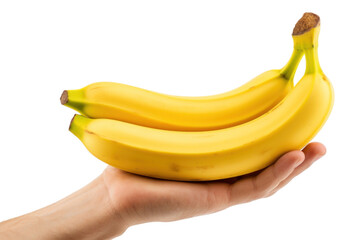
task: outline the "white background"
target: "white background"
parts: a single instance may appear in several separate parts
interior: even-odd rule
[[[347,239],[346,226],[347,207],[346,188],[346,120],[345,111],[347,102],[346,55],[346,18],[342,1],[196,1],[189,0],[177,1],[14,1],[0,1],[0,127],[0,221],[24,214],[52,203],[70,194],[88,183],[103,171],[105,164],[92,156],[77,139],[67,130],[73,111],[60,105],[59,97],[63,90],[79,88],[96,81],[114,81],[168,94],[197,96],[215,94],[233,89],[266,70],[281,68],[290,57],[292,49],[291,32],[297,20],[308,10],[321,16],[321,30],[319,51],[321,66],[334,85],[336,97],[334,109],[327,123],[314,140],[325,144],[328,151],[326,156],[272,197],[247,204],[236,206],[215,214],[169,223],[150,223],[132,227],[118,239],[269,239]],[[296,77],[296,81],[302,76],[304,69],[303,60]]]

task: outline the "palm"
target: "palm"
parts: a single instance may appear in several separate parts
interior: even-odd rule
[[[171,221],[215,212],[226,208],[230,206],[251,201],[272,195],[285,185],[292,179],[306,169],[317,159],[325,153],[325,147],[319,143],[311,143],[302,151],[293,151],[284,155],[274,164],[256,174],[253,174],[239,178],[208,182],[181,182],[161,180],[143,177],[125,172],[112,167],[108,167],[103,174],[104,180],[110,194],[112,204],[115,204],[126,210],[128,216],[137,223],[152,221]]]

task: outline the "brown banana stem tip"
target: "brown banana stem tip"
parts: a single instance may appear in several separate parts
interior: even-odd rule
[[[300,35],[319,25],[320,23],[320,17],[314,13],[306,12],[302,17],[296,24],[293,30],[292,36],[293,35]]]
[[[77,114],[74,114],[74,115],[70,122],[68,130],[69,129],[70,131],[72,123],[74,120]]]
[[[60,98],[61,104],[64,105],[68,102],[68,91],[66,90],[64,90]]]

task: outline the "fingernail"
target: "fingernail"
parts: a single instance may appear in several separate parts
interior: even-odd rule
[[[319,156],[322,157],[325,155],[326,155],[327,150],[326,152],[326,150]]]
[[[326,155],[327,150],[326,147],[324,147],[322,153],[321,151],[318,155],[318,159],[319,158],[323,156]]]

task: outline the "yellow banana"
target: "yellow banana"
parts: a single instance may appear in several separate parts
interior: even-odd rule
[[[292,91],[278,104],[268,112],[253,120],[240,125],[218,130],[190,132],[155,129],[110,119],[92,119],[76,114],[70,124],[70,131],[76,135],[93,155],[105,162],[120,169],[137,174],[163,179],[196,181],[213,180],[238,176],[259,170],[271,164],[280,156],[288,151],[302,148],[318,133],[330,114],[333,104],[333,88],[327,77],[323,73],[319,64],[317,52],[318,35],[320,27],[318,16],[306,13],[302,19],[303,23],[299,22],[293,33],[296,48],[304,49],[306,60],[306,70],[305,74]]]
[[[113,119],[149,127],[171,130],[198,131],[219,129],[244,123],[258,117],[273,107],[284,98],[293,87],[293,79],[299,63],[303,55],[303,51],[299,48],[295,48],[289,61],[282,69],[276,70],[271,70],[263,73],[237,89],[220,94],[201,97],[190,97],[167,95],[119,83],[105,82],[94,83],[78,90],[65,90],[60,98],[62,104],[76,110],[83,115],[93,118],[102,118]]]

